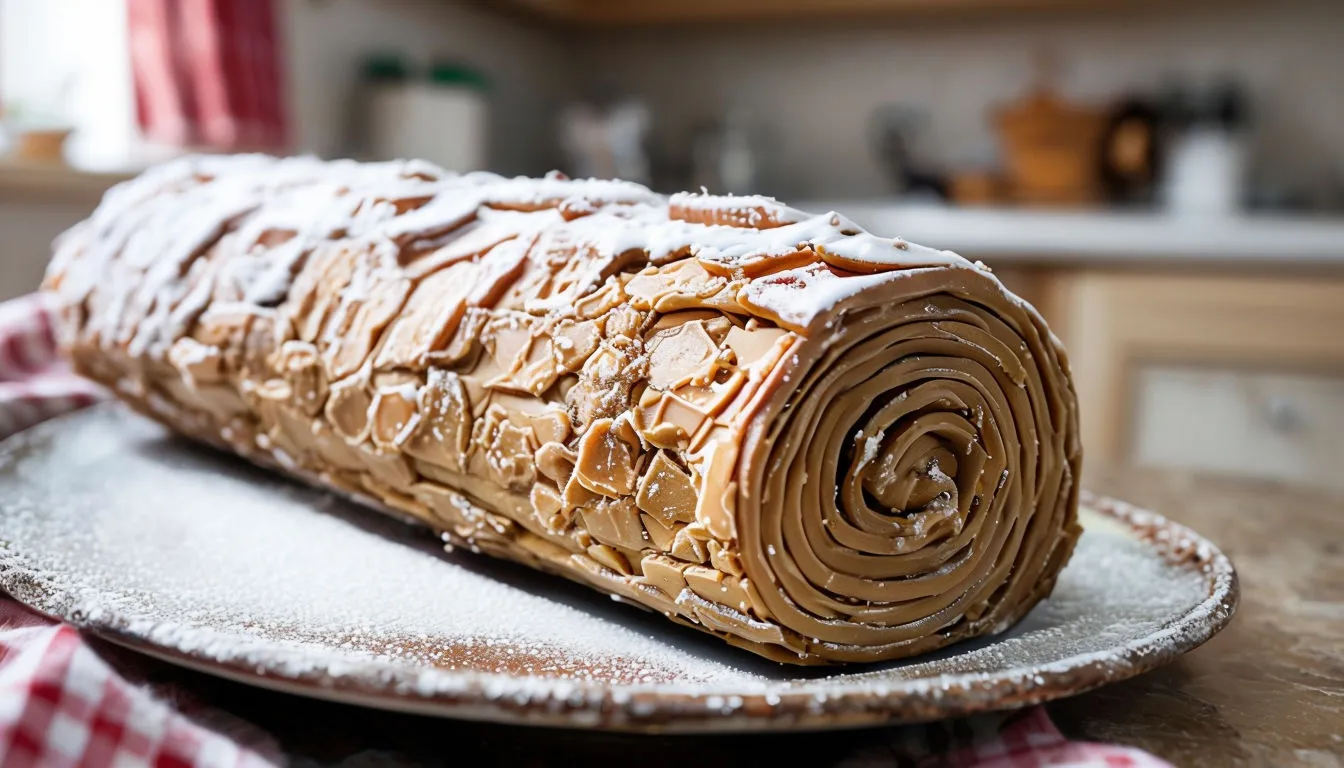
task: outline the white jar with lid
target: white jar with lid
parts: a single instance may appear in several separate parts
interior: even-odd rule
[[[1213,87],[1188,93],[1178,88],[1170,97],[1172,103],[1168,109],[1174,133],[1170,139],[1161,196],[1172,213],[1203,216],[1232,214],[1241,207],[1247,167],[1247,110],[1242,90],[1232,83],[1221,83]]]
[[[380,83],[370,94],[369,149],[377,159],[423,159],[449,170],[463,173],[486,169],[488,165],[488,107],[486,80],[476,71],[461,65],[440,63],[431,67],[426,79],[410,79]]]

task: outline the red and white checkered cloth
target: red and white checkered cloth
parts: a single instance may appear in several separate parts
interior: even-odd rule
[[[74,627],[49,622],[0,592],[0,761],[6,766],[263,766],[287,762],[272,737],[250,724],[195,700],[190,691],[177,687],[164,690],[145,685],[143,670],[157,662],[86,640]],[[939,754],[927,755],[929,726],[895,730],[876,755],[855,754],[840,764],[869,766],[916,762],[920,766],[958,768],[1038,768],[1046,765],[1085,768],[1171,768],[1167,763],[1136,749],[1067,740],[1052,723],[1045,709],[1039,706],[1015,717],[987,716],[964,721],[938,741],[953,746]],[[57,358],[47,306],[40,297],[32,296],[0,304],[0,438],[102,398],[100,389],[74,376]]]
[[[101,396],[101,390],[95,385],[70,373],[59,361],[53,338],[51,323],[52,317],[41,295],[35,294],[0,304],[0,437],[11,435],[54,416],[89,405]]]

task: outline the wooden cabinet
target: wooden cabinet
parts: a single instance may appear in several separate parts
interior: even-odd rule
[[[999,269],[1002,281],[1037,306],[1068,348],[1080,401],[1085,450],[1094,459],[1227,473],[1344,488],[1344,473],[1335,466],[1344,454],[1344,274],[1255,274],[1202,270],[1198,272],[1092,270],[1055,267]]]
[[[53,239],[66,229],[88,216],[108,187],[126,177],[118,174],[90,174],[57,167],[12,165],[0,161],[0,233],[5,234],[0,244],[0,301],[36,290],[50,258]]]
[[[1129,458],[1136,464],[1161,467],[1172,466],[1243,476],[1273,478],[1324,487],[1344,488],[1344,474],[1338,465],[1344,453],[1344,375],[1290,372],[1273,372],[1240,368],[1143,363],[1133,370],[1128,443]]]

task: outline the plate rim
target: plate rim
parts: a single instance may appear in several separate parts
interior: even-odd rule
[[[523,725],[593,728],[610,731],[680,733],[735,733],[848,728],[928,721],[989,711],[1010,710],[1067,697],[1139,675],[1170,662],[1207,642],[1230,623],[1240,599],[1239,579],[1231,560],[1213,543],[1189,527],[1138,506],[1082,490],[1078,504],[1118,523],[1170,565],[1198,572],[1208,594],[1159,629],[1104,650],[1063,657],[1047,665],[983,673],[962,673],[866,686],[863,690],[820,691],[812,680],[791,683],[789,691],[732,693],[708,688],[695,691],[663,683],[614,684],[588,680],[559,680],[464,670],[428,669],[374,659],[342,661],[338,672],[325,662],[286,671],[286,661],[301,661],[302,650],[249,640],[227,659],[163,644],[117,623],[115,614],[62,615],[43,608],[72,602],[35,581],[10,558],[0,557],[0,589],[36,612],[132,650],[189,669],[249,685],[334,702],[423,715]],[[15,447],[78,417],[111,409],[97,406],[53,419],[0,441],[0,465],[7,463]],[[247,647],[267,649],[268,662],[259,663],[245,656]]]

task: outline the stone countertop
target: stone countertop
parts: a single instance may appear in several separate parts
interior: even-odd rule
[[[1068,738],[1136,746],[1180,766],[1344,766],[1344,494],[1328,495],[1277,485],[1146,470],[1102,470],[1092,467],[1086,486],[1157,510],[1206,534],[1225,550],[1239,570],[1243,595],[1237,617],[1218,637],[1174,663],[1134,679],[1047,705],[1051,716]],[[642,767],[722,764],[743,767],[790,765],[806,754],[816,764],[894,766],[890,745],[921,737],[919,727],[754,736],[634,736],[453,721],[374,711],[274,693],[164,666],[162,678],[178,681],[212,703],[273,733],[298,766],[451,764],[478,765],[624,764],[636,759]]]
[[[1344,270],[1344,217],[1249,213],[1225,216],[1198,217],[1139,211],[961,207],[940,204],[847,200],[789,201],[804,211],[838,211],[878,235],[897,236],[928,246],[952,250],[972,259],[982,259],[991,265],[1026,264],[1085,266],[1217,265],[1232,268],[1284,267]]]

